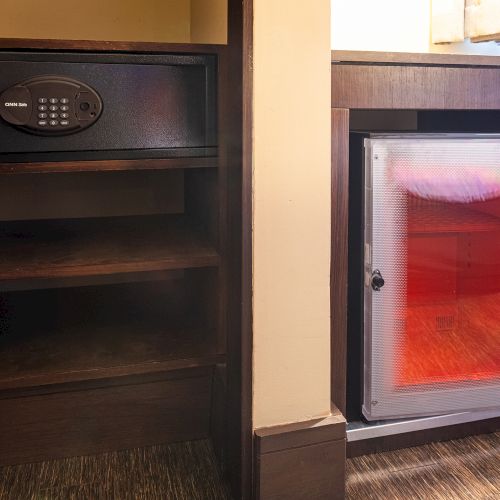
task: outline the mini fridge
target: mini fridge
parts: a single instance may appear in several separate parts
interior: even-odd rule
[[[363,316],[361,377],[363,415],[368,420],[426,416],[500,407],[500,135],[460,134],[400,135],[378,134],[364,137],[364,160],[360,182],[363,188],[360,233],[364,239],[360,255],[359,289],[362,303],[359,314]]]

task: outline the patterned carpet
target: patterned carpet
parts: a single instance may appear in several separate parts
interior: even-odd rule
[[[347,499],[354,500],[476,500],[500,500],[500,432],[493,434],[471,437],[459,440],[441,443],[435,443],[413,448],[363,456],[348,460],[347,471]]]
[[[216,465],[214,454],[209,441],[208,440],[116,452],[94,456],[73,458],[42,463],[0,468],[0,500],[77,500],[100,499],[195,500],[230,499],[227,486],[223,481]],[[500,498],[500,432],[494,434],[471,437],[460,440],[364,456],[348,460],[347,469],[347,500],[495,500]]]
[[[73,500],[114,499],[118,500],[141,499],[153,500],[157,499],[168,500],[172,499],[207,500],[217,499],[226,500],[230,498],[227,487],[223,481],[217,467],[214,454],[209,441],[191,442],[109,453],[95,456],[80,457],[28,465],[12,466],[0,468],[0,499],[5,500]]]

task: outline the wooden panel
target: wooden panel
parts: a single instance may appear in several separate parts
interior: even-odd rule
[[[334,50],[332,53],[332,62],[339,62],[381,63],[386,64],[423,65],[433,65],[444,66],[448,65],[459,66],[500,66],[500,56],[483,56],[476,54],[446,54],[424,53],[387,52],[373,51],[360,51]]]
[[[214,451],[221,463],[224,463],[225,453],[226,455],[228,421],[227,406],[227,367],[224,363],[215,366],[214,373],[212,395],[211,418],[211,424],[210,433]]]
[[[121,327],[117,324],[103,330],[74,329],[67,332],[51,332],[40,339],[30,343],[16,345],[16,349],[2,349],[2,366],[0,372],[0,393],[6,389],[30,387],[113,377],[162,372],[204,366],[213,366],[224,361],[224,356],[215,352],[215,348],[210,345],[213,334],[206,331],[168,327],[152,330],[149,326],[132,328]]]
[[[321,443],[327,441],[334,441],[344,439],[346,431],[345,419],[337,408],[333,407],[331,416],[324,418],[320,418],[307,421],[260,429],[255,430],[255,444],[257,453],[260,454],[268,453]]]
[[[0,280],[48,278],[74,276],[85,276],[120,273],[214,266],[218,264],[219,257],[214,249],[195,228],[191,227],[185,218],[177,216],[153,216],[140,218],[133,217],[93,219],[63,220],[36,222],[19,222],[5,223],[1,226],[0,241]]]
[[[226,52],[219,54],[219,167],[220,182],[219,186],[220,200],[220,247],[224,257],[224,264],[220,267],[221,295],[221,324],[225,330],[220,332],[220,340],[227,338],[227,425],[224,436],[226,457],[225,462],[235,498],[249,499],[252,494],[253,443],[252,408],[252,255],[252,210],[251,206],[252,190],[252,134],[251,119],[252,97],[251,87],[252,77],[252,66],[253,2],[249,0],[228,0],[228,46]]]
[[[217,157],[194,157],[192,158],[145,159],[107,160],[82,161],[41,162],[19,163],[0,163],[0,174],[43,173],[113,171],[144,170],[158,170],[196,168],[209,168],[217,166]]]
[[[262,455],[258,465],[258,498],[262,500],[273,500],[278,499],[297,500],[301,499],[305,500],[322,499],[339,500],[344,499],[345,479],[345,440],[338,440]]]
[[[184,209],[184,172],[180,170],[167,171],[84,173],[74,173],[51,175],[28,174],[3,176],[0,181],[0,219],[5,220],[100,217],[173,213],[182,213]]]
[[[208,436],[211,381],[211,369],[203,376],[159,381],[152,383],[86,390],[78,392],[67,392],[13,399],[2,400],[0,415],[0,465],[23,463],[70,456],[91,454],[181,440],[199,439]]]
[[[190,53],[194,54],[205,53],[216,53],[225,50],[225,46],[221,45],[207,44],[192,44],[149,42],[115,41],[77,40],[45,39],[0,38],[0,49],[25,49],[48,50],[66,50],[100,52],[114,52],[112,51],[125,52],[130,51],[137,52],[160,53]]]
[[[216,169],[202,169],[200,170],[192,170],[185,172],[185,213],[206,229],[206,233],[209,238],[210,243],[216,247],[223,248],[219,243],[219,237],[221,226],[224,222],[219,216],[219,210],[221,194],[219,190],[220,175]]]
[[[500,70],[493,68],[470,68],[427,66],[372,65],[367,64],[332,64],[332,106],[341,108],[366,109],[500,109]]]
[[[263,500],[276,499],[344,499],[345,471],[345,420],[337,408],[333,408],[331,417],[255,430],[256,484],[255,497]]]
[[[331,303],[331,319],[332,401],[345,416],[346,410],[347,342],[347,295],[348,259],[347,255],[348,239],[348,204],[349,182],[349,110],[343,109],[332,109],[332,159],[331,221],[332,226],[331,247],[331,277],[330,281]]]
[[[462,438],[471,435],[491,433],[500,430],[500,418],[436,428],[401,434],[357,441],[347,442],[347,457],[355,457],[363,455],[417,446],[432,442],[436,442]]]

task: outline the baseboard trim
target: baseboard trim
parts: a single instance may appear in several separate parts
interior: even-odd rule
[[[347,457],[352,458],[363,455],[419,446],[432,442],[438,442],[465,438],[469,436],[497,432],[500,428],[500,417],[478,421],[462,423],[398,434],[353,441],[347,443]]]
[[[298,499],[343,499],[345,494],[346,427],[346,421],[342,414],[335,407],[329,417],[255,430],[255,498],[262,500],[269,500],[284,498],[291,500]]]

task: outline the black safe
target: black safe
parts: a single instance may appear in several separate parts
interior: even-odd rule
[[[0,56],[0,162],[40,161],[57,161],[85,159],[161,158],[185,156],[216,156],[216,60],[215,56],[202,55],[107,54],[2,52]]]

